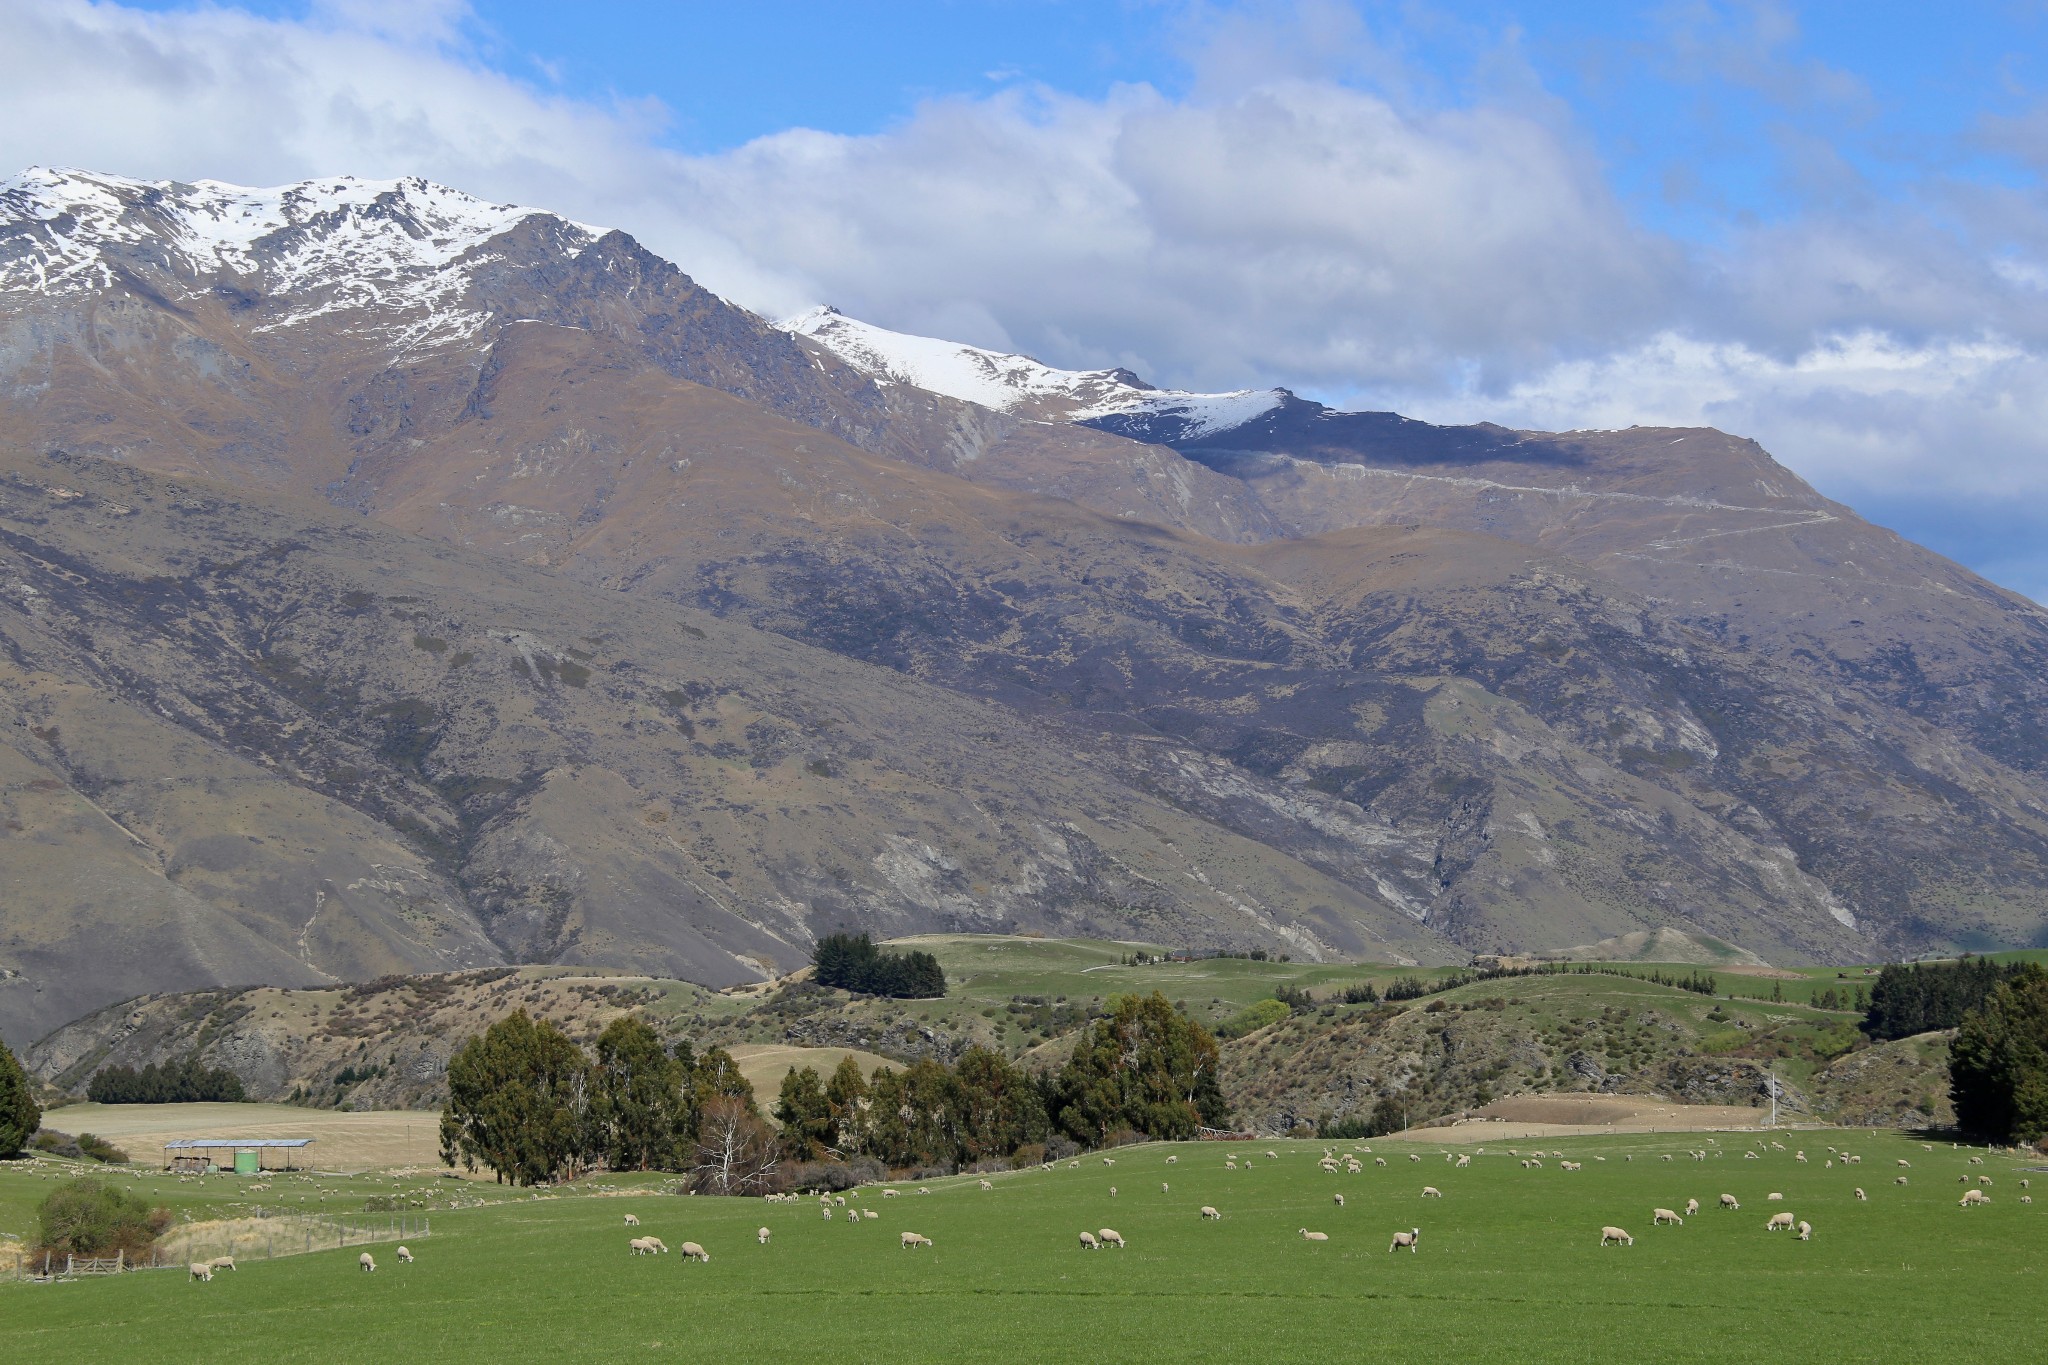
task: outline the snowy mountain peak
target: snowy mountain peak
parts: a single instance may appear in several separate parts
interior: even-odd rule
[[[828,304],[781,322],[782,329],[814,340],[850,366],[882,382],[910,385],[997,410],[1081,422],[1116,420],[1117,427],[1162,425],[1177,439],[1189,439],[1236,427],[1280,405],[1286,395],[1278,389],[1209,394],[1154,389],[1127,369],[1062,370],[1025,356],[892,331],[848,317]]]
[[[0,231],[14,239],[0,261],[0,290],[56,294],[105,289],[123,272],[142,274],[169,292],[192,295],[213,287],[224,277],[282,305],[264,331],[323,314],[368,308],[385,315],[371,330],[399,331],[411,344],[469,334],[478,319],[460,306],[469,270],[490,240],[542,211],[484,201],[420,178],[368,180],[350,176],[323,177],[265,189],[210,182],[151,182],[80,171],[35,167],[0,181]],[[598,230],[565,223],[574,250],[595,239]]]

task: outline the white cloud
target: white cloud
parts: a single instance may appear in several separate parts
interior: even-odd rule
[[[1269,52],[1225,19],[1207,27],[1194,96],[1178,101],[1141,86],[1086,100],[1036,86],[931,102],[885,132],[860,138],[794,129],[715,156],[686,157],[660,145],[667,114],[658,104],[570,101],[489,68],[466,37],[476,25],[461,1],[323,0],[304,21],[263,20],[228,8],[151,13],[85,0],[21,0],[0,7],[0,166],[63,163],[140,176],[273,183],[321,173],[422,174],[473,192],[628,229],[711,286],[771,316],[827,301],[883,325],[1032,353],[1066,366],[1128,365],[1164,383],[1225,389],[1281,382],[1448,419],[1488,418],[1557,427],[1706,421],[1756,436],[1831,493],[1877,500],[2048,492],[2048,278],[2038,251],[2048,210],[2034,192],[1927,186],[1924,202],[1835,194],[1828,209],[1736,233],[1709,254],[1635,226],[1566,116],[1524,86],[1494,103],[1407,103],[1344,85],[1332,72],[1371,69],[1377,89],[1398,89],[1398,51],[1375,45],[1344,5],[1304,4]],[[1710,54],[1766,86],[1785,43],[1781,11],[1763,5],[1751,46]],[[1989,131],[2029,156],[2048,143],[2043,115]],[[1826,98],[1853,106],[1862,94],[1843,77]]]

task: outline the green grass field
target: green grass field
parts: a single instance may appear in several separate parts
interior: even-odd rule
[[[1798,1165],[1789,1150],[1746,1162],[1743,1137],[1722,1135],[1719,1158],[1694,1163],[1682,1151],[1707,1137],[1566,1139],[1549,1144],[1586,1163],[1584,1171],[1526,1170],[1501,1145],[1456,1170],[1431,1146],[1380,1140],[1362,1175],[1319,1172],[1320,1143],[1148,1146],[1058,1169],[998,1175],[987,1193],[970,1177],[928,1182],[931,1195],[861,1196],[879,1220],[823,1222],[814,1204],[568,1193],[437,1213],[411,1267],[378,1250],[379,1272],[359,1273],[353,1248],[256,1263],[203,1285],[166,1271],[54,1286],[0,1286],[0,1350],[21,1361],[385,1362],[614,1360],[1025,1361],[1043,1360],[1450,1359],[1473,1361],[2039,1361],[2048,1209],[2024,1206],[2012,1158],[1967,1167],[1965,1154],[1882,1133],[1780,1133],[1814,1159]],[[628,1255],[621,1215],[629,1209],[672,1248],[693,1239],[712,1251],[709,1264]],[[1815,1225],[1811,1243],[1763,1231],[1768,1212],[1783,1208]],[[1695,1197],[1706,1207],[1682,1228],[1652,1228],[1650,1211]],[[1994,1177],[1989,1207],[1960,1210],[1958,1175]],[[1080,1252],[1078,1231],[1117,1227],[1130,1249]],[[1392,1230],[1421,1226],[1421,1252],[1388,1254]],[[1822,1165],[1830,1141],[1865,1155],[1858,1167]],[[1634,1233],[1633,1248],[1596,1245],[1607,1222]],[[1282,1154],[1226,1171],[1226,1151]],[[902,1230],[930,1235],[931,1251],[901,1251]],[[1898,1157],[1913,1161],[1909,1187],[1893,1185]],[[1740,1213],[1713,1207],[1724,1190],[1741,1198]],[[1301,1226],[1329,1233],[1326,1245],[1298,1239]],[[1225,1212],[1221,1223],[1197,1218],[1204,1202]]]

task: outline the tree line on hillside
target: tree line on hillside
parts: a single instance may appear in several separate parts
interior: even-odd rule
[[[0,1043],[0,1158],[11,1157],[22,1151],[40,1126],[41,1111],[28,1075],[12,1052],[4,1043]]]
[[[2048,1139],[2048,969],[2030,962],[2007,972],[1978,1006],[1964,1014],[1950,1049],[1951,1096],[1960,1128],[1972,1135],[1992,1142],[2041,1144]]]
[[[2002,964],[1987,958],[1966,958],[1953,962],[1885,965],[1870,991],[1869,1005],[1863,1026],[1865,1033],[1877,1042],[1901,1038],[1929,1031],[1959,1027],[1967,1013],[1982,1008],[1997,987],[2015,978],[2022,968],[2017,964]]]
[[[178,1059],[145,1065],[139,1070],[121,1064],[100,1069],[90,1080],[86,1097],[93,1102],[109,1104],[143,1104],[209,1102],[241,1103],[245,1098],[245,1088],[239,1077],[229,1069],[205,1067],[195,1052]]]
[[[855,934],[842,933],[823,936],[812,950],[816,982],[820,985],[880,996],[911,999],[938,998],[945,995],[945,977],[934,955],[919,951],[901,953],[881,951],[866,932]]]
[[[588,1053],[555,1025],[519,1011],[465,1042],[448,1065],[449,1100],[441,1119],[441,1157],[446,1164],[489,1169],[502,1181],[531,1186],[596,1168],[674,1171],[688,1176],[692,1189],[712,1194],[756,1194],[829,1178],[811,1164],[861,1162],[869,1172],[1043,1159],[1046,1150],[1104,1146],[1135,1138],[1182,1139],[1229,1118],[1218,1081],[1220,1055],[1209,1031],[1157,995],[1114,998],[1107,1013],[1087,1024],[1070,1060],[1059,1069],[1030,1073],[994,1051],[972,1046],[952,1065],[929,1059],[864,1076],[850,1058],[825,1079],[814,1068],[791,1069],[775,1108],[784,1129],[778,1134],[762,1119],[751,1087],[722,1048],[695,1053],[686,1040],[666,1049],[652,1027],[635,1015],[613,1020]]]

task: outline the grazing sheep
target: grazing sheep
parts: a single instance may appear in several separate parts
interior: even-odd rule
[[[1162,1189],[1162,1195],[1170,1194],[1170,1186],[1168,1182],[1162,1182],[1161,1191]]]
[[[982,1179],[978,1182],[980,1190],[990,1191],[994,1188],[992,1182],[986,1179]]]
[[[1863,1202],[1867,1201],[1868,1196],[1862,1187],[1855,1187],[1854,1192],[1854,1196],[1859,1202]]]
[[[629,1240],[629,1254],[636,1255],[656,1254],[652,1243],[652,1239],[645,1237],[636,1237]]]
[[[1900,1176],[1895,1179],[1895,1184],[1902,1186],[1909,1184],[1908,1177]]]
[[[1746,1152],[1743,1154],[1745,1160],[1757,1160],[1759,1159],[1756,1153],[1752,1152]]]
[[[2030,1205],[2033,1202],[2030,1194],[2024,1194],[2019,1197],[2019,1202],[2024,1205]]]
[[[879,1219],[880,1215],[877,1211],[871,1210],[863,1210],[861,1215],[866,1219],[872,1220]]]
[[[1632,1246],[1633,1242],[1632,1236],[1622,1229],[1614,1226],[1604,1226],[1601,1230],[1601,1246],[1605,1246],[1611,1243]]]
[[[1973,1165],[1983,1165],[1983,1158],[1974,1156],[1968,1159],[1968,1164]]]
[[[829,1204],[821,1206],[821,1213],[824,1221],[832,1221],[834,1216],[832,1207]]]
[[[1414,1228],[1408,1231],[1394,1233],[1389,1248],[1390,1253],[1405,1247],[1413,1253],[1417,1251],[1419,1242],[1419,1228]]]
[[[838,1196],[833,1199],[834,1206],[845,1207],[846,1203],[846,1198],[842,1196]]]
[[[396,1248],[396,1259],[401,1263],[411,1264],[415,1259],[409,1248],[402,1244]]]
[[[1766,1202],[1782,1202],[1784,1197],[1781,1192],[1771,1192],[1766,1195]]]
[[[374,1272],[377,1268],[374,1259],[370,1253],[364,1252],[359,1255],[358,1262],[360,1269],[366,1272]]]
[[[194,1262],[189,1265],[190,1274],[192,1281],[203,1281],[210,1282],[212,1278],[212,1271],[210,1263],[202,1262]]]
[[[762,1226],[757,1229],[757,1241],[759,1245],[769,1245],[771,1238],[771,1229],[765,1226]]]
[[[1269,1159],[1278,1160],[1278,1154],[1268,1149],[1264,1154]]]
[[[2022,1178],[2019,1183],[2022,1189],[2030,1188],[2030,1180],[2027,1178]]]
[[[1421,1197],[1426,1198],[1442,1198],[1442,1192],[1434,1186],[1425,1186],[1421,1193]]]
[[[1990,1186],[1994,1183],[1992,1178],[1988,1176],[1980,1176],[1976,1178],[1980,1186]]]
[[[212,1259],[209,1264],[214,1271],[224,1270],[233,1271],[237,1269],[234,1257],[230,1255],[223,1255]]]
[[[1233,1160],[1226,1160],[1226,1169],[1233,1170],[1237,1169],[1237,1163]]]
[[[1333,1197],[1336,1207],[1340,1208],[1344,1207],[1345,1199],[1343,1193],[1336,1193]]]
[[[1118,1195],[1118,1190],[1116,1186],[1110,1186],[1108,1192],[1110,1197],[1114,1198]]]
[[[1420,1154],[1410,1153],[1408,1158],[1412,1162],[1419,1162],[1421,1159]]]
[[[1812,1228],[1810,1223],[1802,1220],[1797,1225],[1797,1240],[1804,1242],[1811,1240]]]
[[[1456,1168],[1460,1169],[1468,1167],[1471,1163],[1471,1156],[1468,1154],[1460,1154],[1457,1158],[1454,1164]]]
[[[1665,1162],[1671,1162],[1674,1158],[1669,1154],[1662,1154],[1659,1159]]]
[[[1794,1157],[1796,1162],[1805,1163],[1807,1159],[1803,1150],[1795,1151]]]
[[[1101,1162],[1106,1166],[1114,1166],[1116,1162],[1115,1158],[1103,1157]]]
[[[1375,1165],[1382,1168],[1386,1167],[1388,1163],[1383,1157],[1375,1157]]]
[[[1095,1235],[1085,1230],[1079,1234],[1079,1244],[1081,1249],[1091,1251],[1100,1249],[1099,1241]]]
[[[1177,1164],[1178,1159],[1177,1155],[1169,1155],[1165,1160],[1165,1164],[1170,1165]]]
[[[1897,1160],[1897,1166],[1901,1168],[1910,1168],[1911,1164],[1909,1160],[1901,1158]]]
[[[886,1188],[881,1192],[884,1198],[898,1197],[901,1191],[891,1188]]]
[[[1688,1199],[1684,1212],[1686,1216],[1693,1216],[1698,1214],[1700,1206],[1697,1199]]]
[[[931,1239],[916,1233],[906,1231],[901,1234],[900,1243],[902,1249],[911,1249],[922,1246],[928,1248],[932,1246]]]
[[[678,1249],[679,1253],[683,1258],[707,1263],[710,1259],[708,1252],[700,1245],[691,1241],[685,1241]]]
[[[1302,1239],[1313,1242],[1328,1242],[1327,1234],[1317,1231],[1311,1231],[1304,1227],[1298,1230]]]
[[[624,1225],[630,1227],[636,1227],[641,1225],[639,1218],[635,1215],[627,1212],[624,1216]]]
[[[1794,1225],[1794,1219],[1792,1214],[1787,1211],[1772,1215],[1767,1221],[1766,1230],[1772,1232],[1780,1230],[1790,1230]]]
[[[1120,1233],[1110,1228],[1101,1228],[1098,1233],[1099,1241],[1102,1246],[1114,1245],[1120,1249],[1124,1249],[1125,1243]]]
[[[1971,1189],[1966,1191],[1959,1203],[1962,1208],[1990,1202],[1990,1197],[1986,1195],[1979,1189]]]
[[[1222,1216],[1220,1212],[1214,1206],[1201,1206],[1200,1213],[1200,1217],[1205,1220],[1215,1219],[1220,1220]]]
[[[1736,1197],[1731,1194],[1724,1193],[1719,1198],[1720,1207],[1731,1210],[1740,1210],[1740,1205]]]
[[[1669,1223],[1675,1225],[1683,1225],[1684,1219],[1675,1211],[1663,1208],[1655,1208],[1653,1212],[1653,1226]]]

